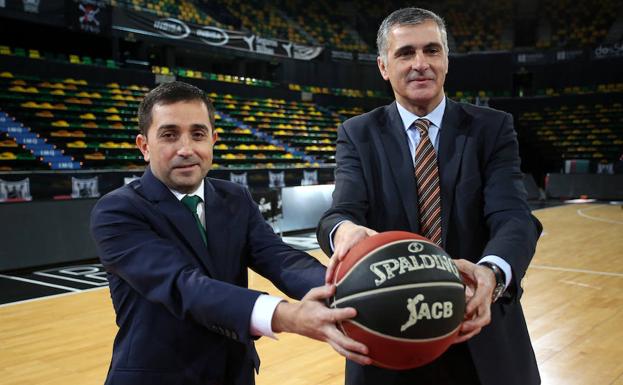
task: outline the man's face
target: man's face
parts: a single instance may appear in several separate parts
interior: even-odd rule
[[[143,154],[145,160],[150,162],[150,167],[154,175],[170,188],[183,193],[189,193],[196,190],[211,168],[213,156],[213,146],[217,139],[217,135],[211,126],[207,106],[202,101],[183,101],[170,104],[155,104],[151,112],[152,122],[146,137],[140,133],[137,137],[135,142]]]
[[[397,101],[404,107],[421,116],[427,114],[439,104],[444,96],[444,91],[443,87],[448,69],[448,58],[443,46],[440,29],[434,21],[428,20],[420,24],[396,26],[391,29],[388,38],[387,62],[385,64],[379,56],[377,63],[384,79],[390,81]]]

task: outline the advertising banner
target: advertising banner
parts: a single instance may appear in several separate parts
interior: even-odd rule
[[[317,58],[323,50],[323,47],[302,45],[284,40],[263,37],[246,32],[222,29],[215,26],[198,25],[170,17],[161,18],[155,15],[117,8],[113,9],[112,30],[117,33],[130,33],[158,38],[165,40],[192,43],[199,45],[225,48],[259,54],[303,60],[311,60]]]
[[[111,8],[102,0],[78,0],[80,1],[69,3],[72,4],[68,7],[67,12],[68,23],[71,29],[97,34],[108,34],[110,31]]]

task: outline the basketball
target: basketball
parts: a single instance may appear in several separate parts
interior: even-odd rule
[[[400,231],[389,231],[372,236],[355,245],[336,267],[334,278],[336,292],[329,305],[335,308],[352,307],[357,310],[357,316],[340,324],[342,331],[350,337],[368,346],[370,358],[376,366],[397,370],[415,368],[431,362],[445,352],[455,339],[464,316],[465,306],[464,286],[457,268],[448,254],[437,245],[417,234]]]

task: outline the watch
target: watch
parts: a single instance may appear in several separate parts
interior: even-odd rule
[[[495,276],[496,284],[493,291],[492,296],[492,303],[496,302],[496,301],[504,292],[506,288],[505,275],[502,269],[501,269],[495,264],[491,262],[486,261],[479,264],[491,269]]]

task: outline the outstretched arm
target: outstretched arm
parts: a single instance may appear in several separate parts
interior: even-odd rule
[[[344,335],[337,327],[337,322],[356,317],[356,310],[352,308],[332,309],[326,307],[324,300],[332,296],[336,287],[330,284],[312,289],[299,303],[280,302],[273,315],[272,326],[274,332],[290,332],[328,343],[337,352],[348,359],[363,365],[371,364],[371,359],[367,357],[368,351],[366,346]]]

